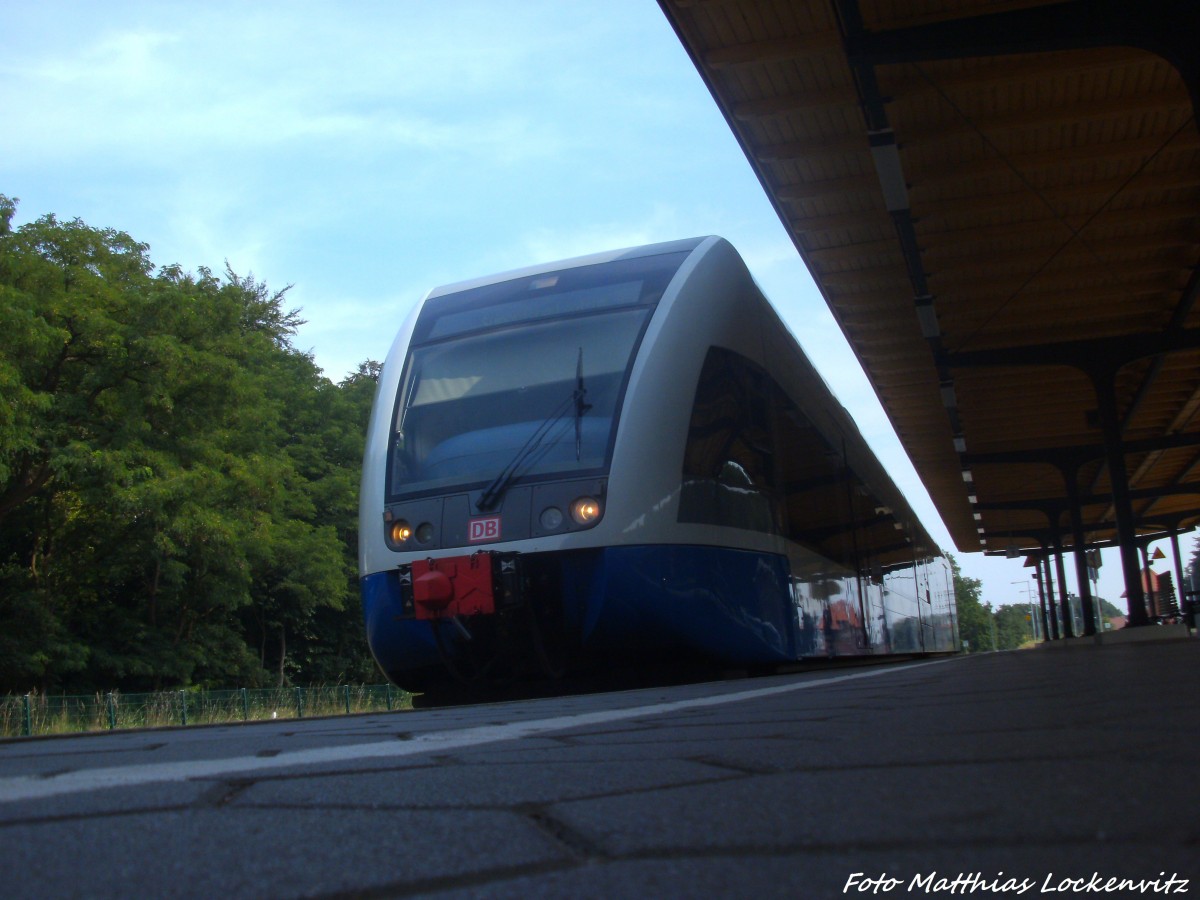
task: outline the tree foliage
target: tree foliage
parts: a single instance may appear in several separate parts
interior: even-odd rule
[[[1029,604],[1001,605],[995,612],[994,616],[996,625],[997,649],[1016,649],[1033,640],[1032,624],[1030,618],[1032,614]]]
[[[336,386],[292,343],[300,312],[284,307],[287,289],[272,292],[249,276],[153,267],[146,246],[126,234],[49,216],[13,230],[14,201],[0,200],[0,691],[161,688],[167,686],[370,677],[354,574],[357,476],[377,367],[370,363]]]
[[[979,579],[964,577],[954,557],[949,555],[952,570],[959,630],[960,637],[966,651],[971,652],[994,649],[992,639],[991,624],[988,611],[983,607],[981,600],[982,583]]]
[[[959,623],[960,635],[964,642],[964,649],[970,652],[1017,649],[1031,640],[1033,635],[1030,619],[1030,607],[1026,604],[1004,605],[993,610],[982,602],[982,582],[978,579],[963,577],[956,561],[950,557],[952,567]]]

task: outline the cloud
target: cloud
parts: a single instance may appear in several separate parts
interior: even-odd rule
[[[68,159],[116,152],[155,164],[237,150],[247,153],[304,142],[320,142],[343,149],[348,145],[474,153],[502,161],[530,150],[545,153],[550,129],[511,102],[521,91],[537,34],[522,31],[522,18],[508,8],[450,6],[451,15],[437,14],[432,5],[407,4],[384,15],[374,5],[351,5],[347,14],[333,5],[269,6],[208,3],[188,6],[117,6],[104,18],[73,29],[52,16],[26,25],[37,37],[30,48],[11,46],[0,74],[0,101],[11,121],[38,124],[9,130],[2,140],[9,162]],[[59,29],[60,43],[47,47],[43,32]],[[469,10],[472,28],[460,21]]]

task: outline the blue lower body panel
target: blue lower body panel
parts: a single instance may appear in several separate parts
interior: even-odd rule
[[[729,663],[766,664],[797,659],[795,620],[786,557],[760,552],[703,546],[647,545],[587,549],[537,557],[539,565],[557,566],[565,624],[586,649],[659,659],[682,651]],[[363,577],[361,586],[368,642],[379,665],[388,674],[432,666],[439,662],[438,646],[429,623],[401,618],[399,586],[394,572],[384,572]]]
[[[402,611],[399,582],[396,571],[373,573],[360,579],[360,586],[368,644],[377,663],[386,675],[392,676],[399,672],[436,665],[440,661],[435,637],[429,623],[400,618]]]
[[[650,653],[681,649],[731,663],[770,663],[793,659],[795,646],[785,557],[750,551],[714,547],[667,545],[657,546],[612,547],[601,550],[603,580],[589,599],[584,643],[618,651],[631,650]]]

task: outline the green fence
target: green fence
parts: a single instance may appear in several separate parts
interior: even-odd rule
[[[54,695],[35,693],[0,698],[0,737],[54,734],[146,727],[179,726],[387,711],[411,708],[411,695],[388,684],[199,691],[191,690],[138,694],[112,692],[89,695]]]

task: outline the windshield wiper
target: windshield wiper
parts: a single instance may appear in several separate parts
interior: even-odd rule
[[[484,491],[476,505],[480,511],[487,511],[497,503],[506,489],[517,476],[522,466],[531,461],[534,453],[539,449],[555,424],[559,422],[570,408],[573,397],[569,397],[549,416],[541,423],[526,442]],[[553,442],[542,448],[544,452],[552,446]]]
[[[582,347],[580,347],[577,360],[576,385],[573,395],[575,410],[575,445],[577,462],[581,461],[582,431],[582,416],[593,407],[585,402],[586,389],[584,385],[582,365]]]
[[[582,366],[582,348],[580,348],[577,363],[575,390],[553,412],[542,421],[510,461],[487,487],[475,505],[480,512],[492,509],[503,495],[506,489],[528,463],[535,462],[541,455],[535,456],[539,449],[543,455],[560,438],[557,433],[554,441],[544,445],[546,438],[570,409],[574,408],[577,462],[581,457],[582,431],[582,415],[592,407],[583,400],[587,390],[583,387]]]

